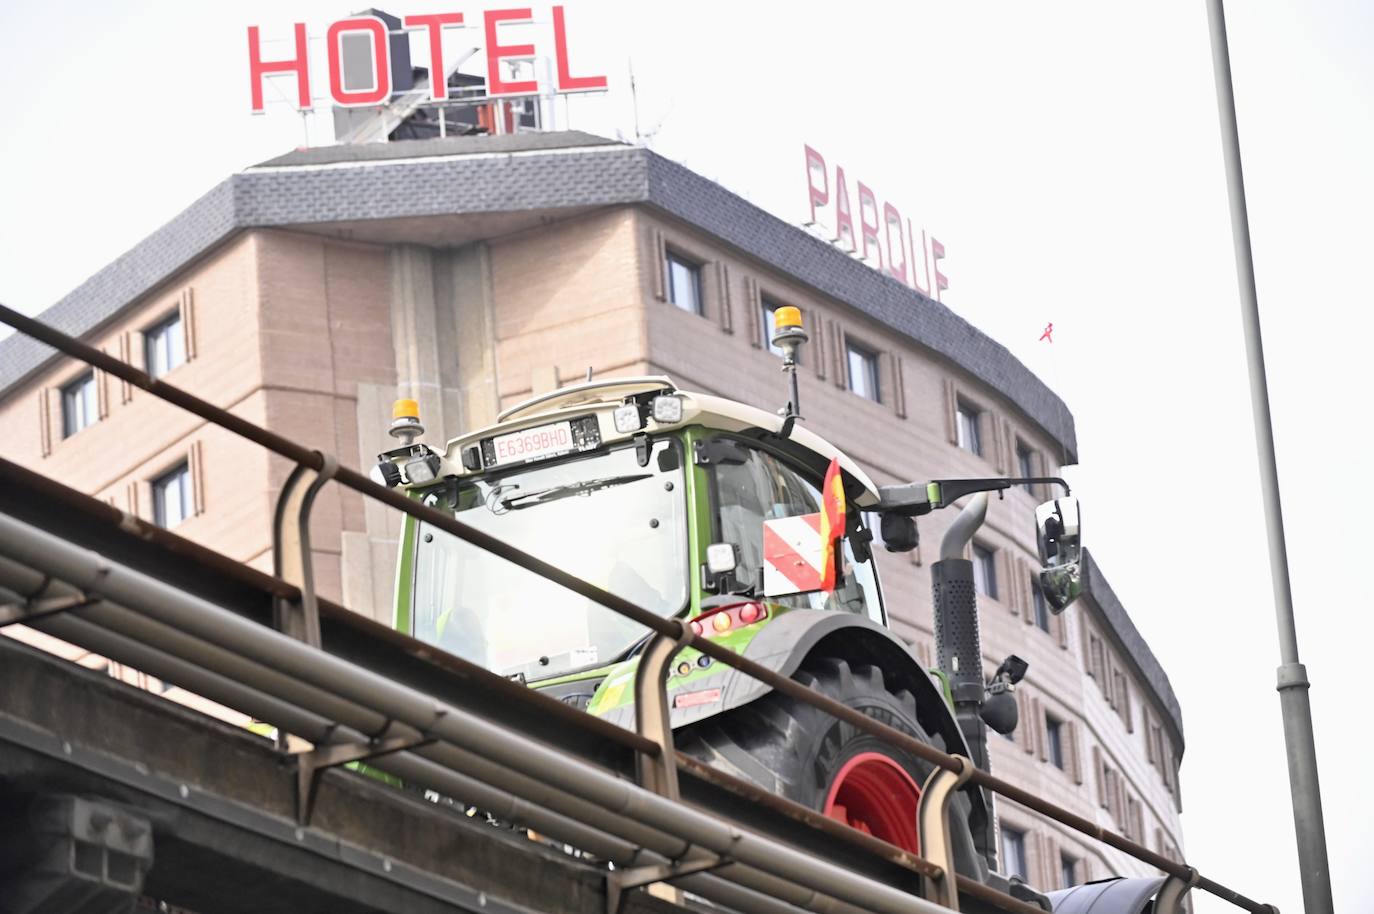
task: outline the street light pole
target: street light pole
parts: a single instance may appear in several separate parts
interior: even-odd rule
[[[1253,417],[1266,518],[1270,562],[1282,662],[1277,675],[1285,737],[1302,890],[1306,914],[1332,914],[1332,896],[1306,670],[1299,659],[1263,351],[1225,22],[1222,0],[1206,0],[1222,140],[1227,175],[1234,248],[1247,353]]]

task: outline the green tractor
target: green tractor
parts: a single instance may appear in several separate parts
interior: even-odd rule
[[[1008,488],[1019,479],[955,480],[880,488],[839,449],[798,425],[795,348],[805,337],[799,322],[780,312],[778,336],[792,380],[792,400],[779,415],[711,395],[681,391],[666,377],[616,378],[564,388],[506,410],[496,425],[454,439],[440,452],[416,441],[422,431],[413,401],[398,401],[392,432],[402,445],[382,455],[373,477],[386,485],[402,485],[426,504],[663,617],[681,618],[697,633],[937,748],[986,764],[986,726],[1008,733],[1017,723],[1012,689],[1026,665],[1013,656],[984,683],[970,563],[961,556],[992,491]],[[431,525],[406,517],[401,533],[394,624],[402,632],[629,729],[635,727],[634,676],[650,633],[633,621]],[[915,853],[917,804],[931,765],[687,647],[675,655],[666,684],[675,746],[717,768]],[[935,563],[938,667],[928,671],[889,627],[873,549],[904,551],[917,546],[915,518],[971,494],[975,497],[945,539],[942,561]],[[950,815],[955,865],[962,874],[1041,904],[1046,897],[997,875],[991,801],[979,788],[963,788]],[[1058,612],[1078,594],[1078,512],[1072,497],[1044,504],[1037,514],[1047,599]]]

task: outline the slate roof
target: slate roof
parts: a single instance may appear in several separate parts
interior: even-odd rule
[[[1010,352],[950,310],[703,177],[645,149],[572,131],[490,137],[460,137],[296,151],[234,174],[39,316],[43,321],[71,334],[89,333],[198,256],[242,230],[256,227],[306,225],[343,221],[632,204],[654,206],[882,322],[948,360],[1009,399],[1058,443],[1067,463],[1077,462],[1073,419],[1066,406]],[[13,336],[0,342],[0,395],[41,367],[52,352],[24,338]]]
[[[1172,724],[1171,738],[1181,757],[1184,746],[1181,708],[1167,675],[1118,598],[1089,550],[1084,549],[1082,563],[1083,588],[1093,605],[1097,607],[1108,627],[1116,637],[1128,658],[1136,666],[1138,675],[1152,690],[1167,712],[1168,723]]]

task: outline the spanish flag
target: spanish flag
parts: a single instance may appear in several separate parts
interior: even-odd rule
[[[822,568],[821,589],[825,592],[832,592],[836,587],[838,559],[836,545],[845,532],[846,502],[838,457],[832,459],[825,477],[822,494],[822,506],[820,514],[820,531],[822,554]]]

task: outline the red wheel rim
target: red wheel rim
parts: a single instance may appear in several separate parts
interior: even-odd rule
[[[890,758],[875,752],[865,752],[857,755],[847,761],[832,781],[823,810],[824,815],[913,853],[919,853],[919,842],[916,824],[920,789],[908,772]]]

